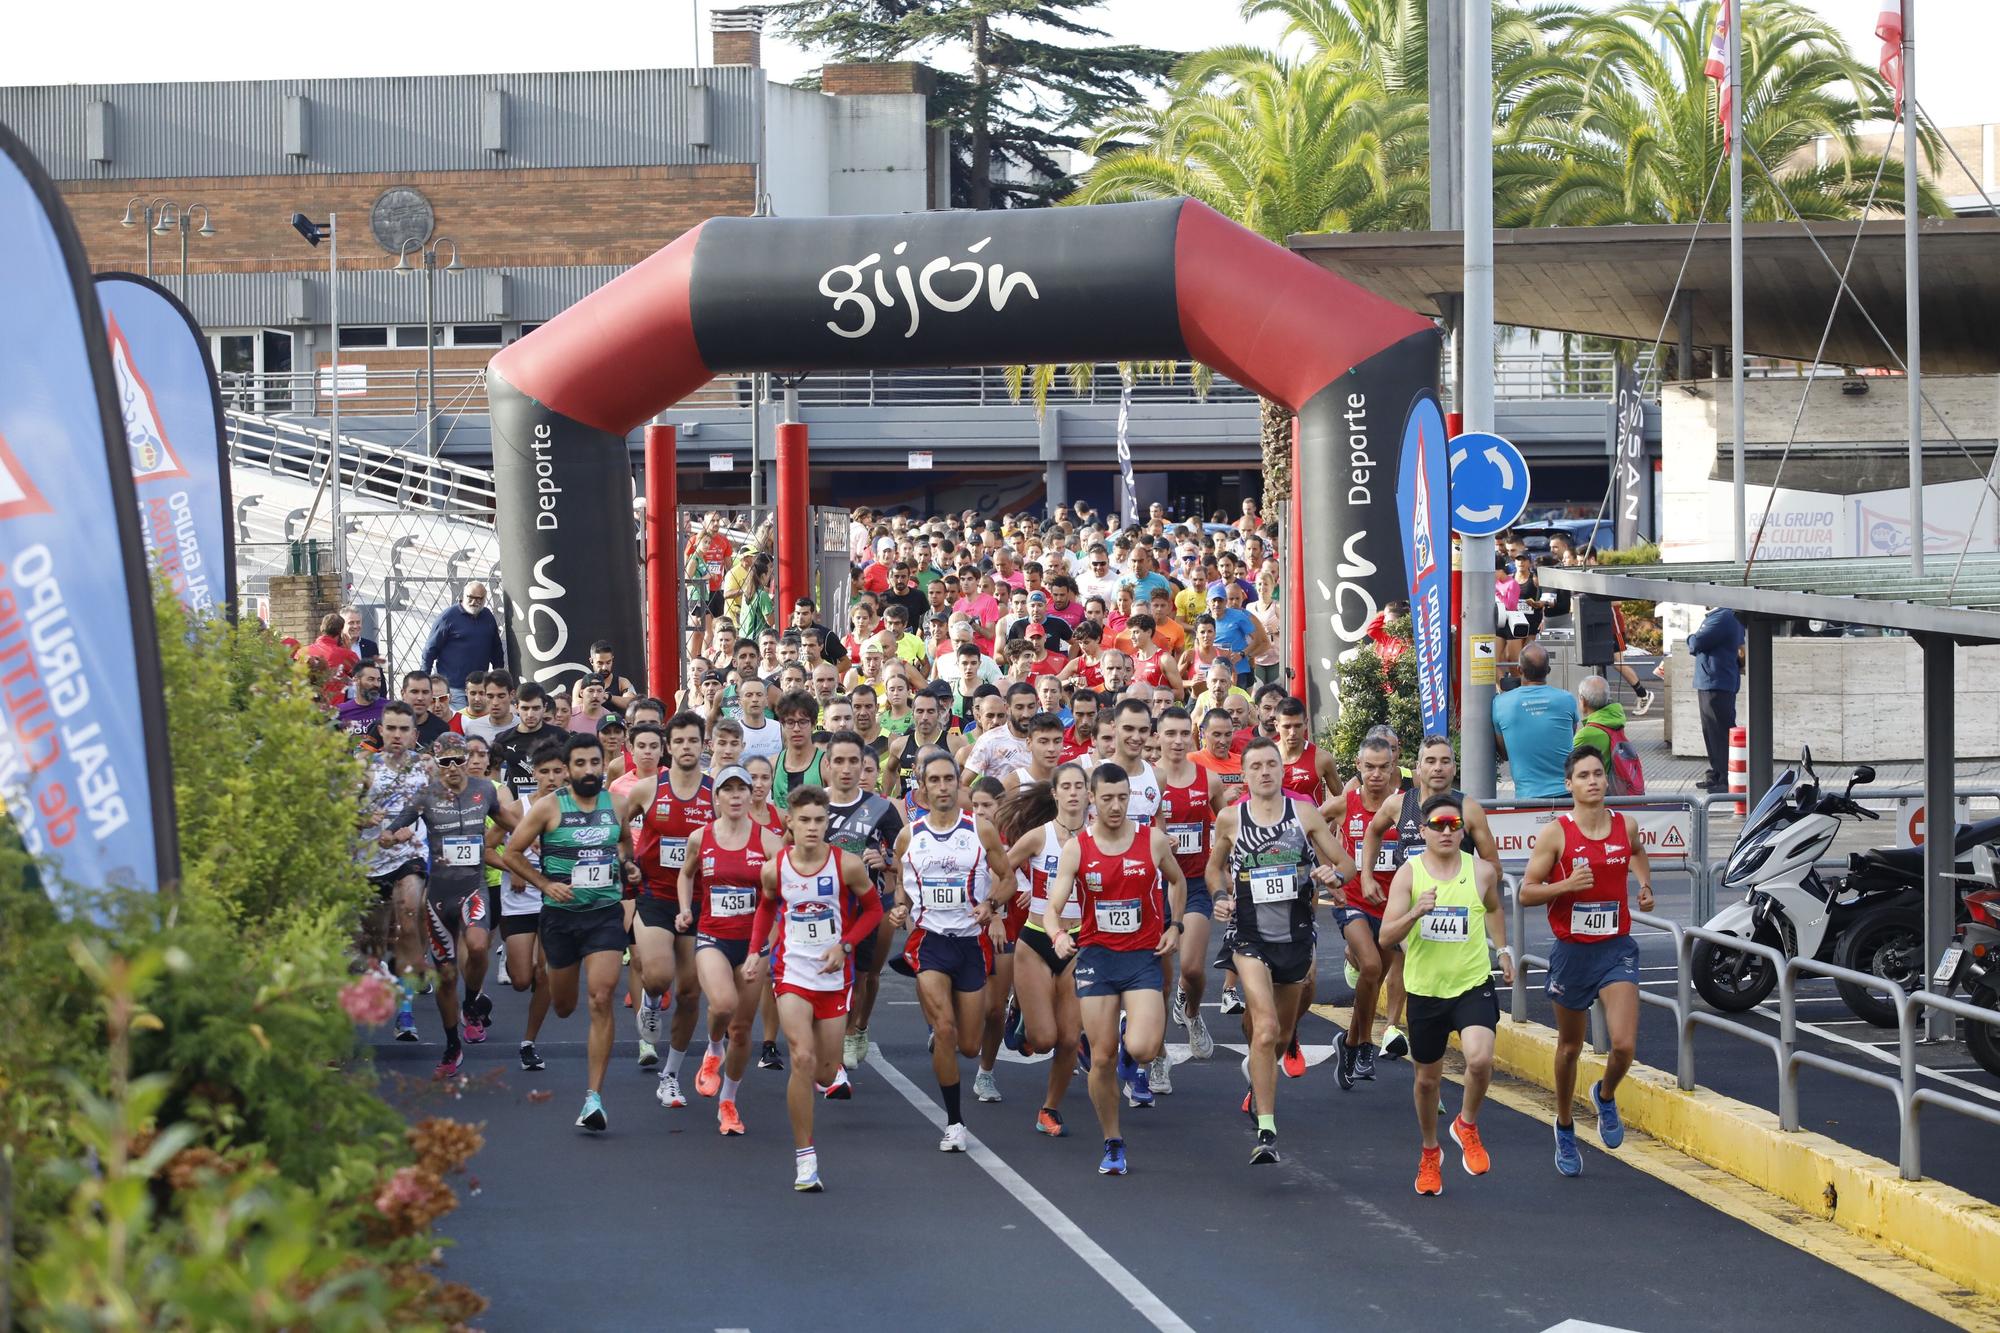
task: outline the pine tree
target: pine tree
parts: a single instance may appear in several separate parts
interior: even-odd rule
[[[1077,12],[1098,8],[1102,0],[792,0],[767,8],[786,36],[836,62],[925,58],[970,70],[939,69],[931,123],[951,131],[951,200],[954,207],[987,208],[1042,206],[1071,192],[1076,184],[1054,153],[1080,147],[1092,126],[1142,101],[1147,89],[1162,85],[1178,53],[1132,45],[1078,46],[1063,41],[1102,38],[1105,32],[1073,17]],[[1061,35],[1057,41],[1034,35],[1036,28]]]

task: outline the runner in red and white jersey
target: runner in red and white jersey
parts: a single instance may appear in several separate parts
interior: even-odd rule
[[[1519,893],[1523,906],[1546,904],[1553,934],[1546,985],[1559,1022],[1553,1073],[1557,1103],[1555,1163],[1561,1175],[1580,1175],[1583,1166],[1570,1119],[1577,1065],[1594,1001],[1603,1001],[1611,1047],[1601,1080],[1590,1089],[1601,1141],[1608,1150],[1622,1143],[1623,1127],[1615,1102],[1615,1091],[1634,1059],[1639,1008],[1637,943],[1630,936],[1632,907],[1650,912],[1654,905],[1651,868],[1633,818],[1604,807],[1610,781],[1601,754],[1580,746],[1565,761],[1565,780],[1574,801],[1573,809],[1540,829]],[[1627,886],[1637,879],[1636,900]]]
[[[1167,837],[1188,886],[1179,951],[1178,979],[1170,969],[1163,978],[1171,997],[1170,1018],[1186,1028],[1191,1058],[1204,1061],[1212,1056],[1215,1043],[1199,1011],[1204,994],[1214,905],[1205,876],[1215,821],[1224,800],[1224,788],[1217,775],[1191,762],[1195,731],[1189,713],[1176,706],[1163,712],[1156,723],[1163,758],[1155,771],[1161,787],[1161,806],[1155,823]],[[1162,1090],[1159,1074],[1171,1070],[1155,1069],[1151,1082],[1153,1092],[1171,1091],[1171,1082]]]
[[[717,1121],[724,1136],[744,1133],[736,1105],[737,1088],[750,1058],[750,1031],[762,988],[762,977],[753,978],[744,970],[763,872],[783,846],[781,840],[747,818],[752,778],[741,766],[731,766],[714,777],[715,820],[692,835],[677,886],[679,909],[676,927],[684,934],[701,922],[696,939],[696,969],[709,1010],[709,1045],[697,1074],[696,1089],[704,1097],[720,1095]]]
[[[754,755],[745,759],[742,765],[749,774],[753,785],[746,816],[752,823],[769,832],[782,842],[787,838],[787,828],[784,813],[769,800],[775,781],[775,762],[767,756]]]
[[[787,1107],[795,1142],[795,1191],[821,1192],[813,1133],[814,1101],[838,1075],[857,945],[872,935],[882,915],[880,899],[862,860],[828,847],[826,840],[830,809],[825,789],[809,785],[792,789],[788,797],[788,816],[794,842],[761,872],[760,897],[744,974],[753,986],[760,984],[759,970],[767,939],[770,943],[770,977],[792,1061],[787,1090]]]
[[[1390,950],[1387,961],[1378,942],[1388,890],[1394,879],[1396,855],[1393,847],[1380,848],[1375,865],[1359,868],[1354,860],[1379,809],[1396,789],[1398,772],[1393,748],[1378,738],[1367,738],[1356,751],[1358,781],[1353,791],[1338,792],[1326,801],[1320,812],[1336,833],[1346,863],[1341,867],[1346,879],[1343,903],[1334,907],[1333,915],[1345,942],[1348,965],[1354,969],[1356,996],[1352,1020],[1336,1053],[1336,1078],[1343,1090],[1351,1090],[1356,1079],[1373,1080],[1377,1048],[1373,1040],[1376,1004],[1386,969],[1390,979],[1391,1013],[1401,1011],[1401,950]],[[1291,1074],[1292,1055],[1288,1052],[1286,1073]],[[1287,719],[1280,715],[1281,734]]]
[[[628,737],[616,716],[603,719],[598,733],[608,756],[622,747],[624,756],[622,771],[608,779],[607,788],[630,812],[629,823],[635,846],[644,824],[644,808],[629,800],[635,789],[656,783],[664,759],[665,731],[658,723],[634,724]],[[627,1007],[634,1008],[639,1027],[638,1065],[650,1069],[659,1063],[657,1047],[664,1010],[657,999],[649,1012],[636,948],[628,948]],[[624,905],[626,929],[629,937],[635,930],[637,900],[644,880],[627,884]]]
[[[1086,620],[1077,626],[1075,636],[1076,651],[1058,674],[1059,680],[1076,682],[1094,692],[1102,691],[1104,686],[1102,629],[1095,621]]]
[[[1132,685],[1152,686],[1167,685],[1178,699],[1183,688],[1176,656],[1156,646],[1154,637],[1156,622],[1149,612],[1137,612],[1127,621],[1127,630],[1134,646],[1129,656],[1133,665]]]
[[[1059,764],[1049,784],[1030,782],[1010,792],[1001,805],[997,822],[1008,839],[1010,863],[1028,879],[1028,917],[1022,926],[1015,955],[1015,985],[1020,1014],[1019,1053],[1052,1052],[1045,1098],[1036,1120],[1036,1131],[1056,1138],[1067,1135],[1060,1108],[1075,1071],[1081,1033],[1081,1015],[1075,987],[1064,975],[1070,962],[1058,956],[1044,920],[1048,891],[1058,870],[1062,852],[1084,825],[1088,803],[1087,775],[1079,764]],[[1062,914],[1061,925],[1073,935],[1081,926],[1081,910],[1073,898]]]
[[[1145,1068],[1164,1050],[1165,1012],[1158,958],[1171,954],[1179,934],[1186,884],[1166,836],[1156,828],[1136,827],[1126,816],[1130,780],[1117,762],[1107,761],[1092,771],[1090,785],[1094,812],[1090,826],[1064,848],[1042,918],[1059,957],[1077,956],[1074,968],[1083,1024],[1093,1052],[1088,1088],[1106,1142],[1099,1173],[1123,1175],[1129,1167],[1119,1126],[1118,1087],[1120,1065],[1130,1064],[1125,1096],[1137,1107],[1152,1104]],[[1074,941],[1061,924],[1062,913],[1073,894],[1077,897],[1083,923]],[[1126,1059],[1117,1061],[1120,1011],[1124,1013],[1123,1053]]]
[[[1331,755],[1317,749],[1308,739],[1308,718],[1304,702],[1288,696],[1278,704],[1276,730],[1283,765],[1282,788],[1287,795],[1324,807],[1329,793],[1339,791],[1340,784]],[[1388,879],[1383,880],[1385,892]]]
[[[671,987],[675,996],[666,1038],[668,1046],[655,1095],[663,1107],[673,1109],[687,1105],[678,1080],[695,1029],[700,991],[696,970],[694,932],[677,929],[677,885],[689,838],[714,818],[711,783],[700,771],[705,727],[698,713],[683,712],[673,715],[663,728],[666,739],[665,765],[653,779],[634,783],[627,796],[629,806],[641,812],[633,842],[642,877],[632,925],[632,954],[643,992],[635,1013],[641,1041],[658,1047],[665,1014],[664,998]]]

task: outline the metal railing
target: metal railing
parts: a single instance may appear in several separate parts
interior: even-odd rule
[[[1922,1178],[1920,1108],[1936,1105],[2000,1127],[2000,1109],[1920,1085],[1916,1053],[1917,1014],[1926,1005],[1965,1019],[2000,1026],[2000,1013],[1931,991],[1905,992],[1896,983],[1865,973],[1795,956],[1749,939],[1633,910],[1632,923],[1669,934],[1675,951],[1675,988],[1671,998],[1638,987],[1639,1002],[1669,1011],[1676,1021],[1676,1083],[1684,1092],[1696,1088],[1694,1034],[1697,1027],[1712,1028],[1761,1047],[1772,1053],[1778,1082],[1778,1117],[1783,1133],[1800,1131],[1799,1072],[1811,1068],[1886,1091],[1894,1098],[1898,1115],[1899,1173],[1907,1181]],[[1896,1009],[1899,1059],[1896,1076],[1799,1048],[1796,985],[1800,975],[1829,978],[1886,994]],[[1776,1034],[1696,1005],[1692,976],[1692,949],[1697,942],[1762,959],[1778,973],[1779,1027]],[[1528,1022],[1527,971],[1530,965],[1548,969],[1549,960],[1524,950],[1526,914],[1517,883],[1508,883],[1509,954],[1515,964],[1509,1015],[1515,1022]],[[1591,1009],[1591,1045],[1599,1055],[1609,1050],[1601,1001]]]
[[[325,415],[329,410],[334,381],[330,367],[320,371],[226,372],[217,376],[224,407],[260,415]],[[363,362],[343,362],[340,378],[342,412],[358,415],[422,415],[427,403],[424,369],[372,367]],[[484,367],[438,368],[432,396],[442,415],[449,412],[486,411]]]
[[[406,508],[423,509],[486,528],[492,525],[496,499],[491,473],[443,458],[433,458],[347,435],[343,441],[339,482],[346,493]],[[228,440],[231,466],[256,469],[316,486],[320,484],[331,464],[330,432],[294,421],[228,410]]]

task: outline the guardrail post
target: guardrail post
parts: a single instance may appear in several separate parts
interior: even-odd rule
[[[1708,812],[1707,799],[1705,795],[1700,799],[1691,801],[1693,826],[1688,857],[1692,889],[1690,905],[1693,925],[1712,919],[1715,909],[1715,884],[1709,864]]]
[[[1913,1180],[1921,1178],[1921,1147],[1919,1123],[1921,1104],[1916,1100],[1917,1068],[1915,1045],[1916,1010],[1918,1006],[1908,994],[1894,995],[1897,1007],[1899,1050],[1899,1069],[1901,1088],[1898,1110],[1900,1123],[1899,1168],[1902,1179]]]
[[[1688,937],[1677,929],[1672,932],[1676,959],[1677,1031],[1677,1084],[1684,1091],[1690,1091],[1695,1087],[1694,1058],[1692,1039],[1694,1024],[1689,1016],[1693,1010],[1693,996],[1691,982],[1691,947]]]
[[[1509,941],[1514,960],[1514,979],[1511,991],[1510,1016],[1513,1022],[1524,1023],[1528,1022],[1528,1007],[1526,973],[1524,927],[1525,912],[1520,898],[1520,881],[1509,875],[1508,880]]]
[[[1795,1132],[1800,1128],[1798,1102],[1798,1080],[1797,1067],[1792,1058],[1796,1036],[1796,1017],[1793,981],[1793,960],[1788,960],[1779,972],[1780,1025],[1780,1055],[1779,1117],[1782,1131]]]

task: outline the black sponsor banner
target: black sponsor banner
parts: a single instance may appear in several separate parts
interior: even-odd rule
[[[1131,360],[1186,357],[1173,281],[1176,237],[1183,199],[1138,204],[1045,210],[958,212],[840,218],[715,218],[704,225],[695,252],[691,288],[692,323],[702,358],[709,366],[737,370],[791,370],[1055,363],[1098,359],[1110,347]]]
[[[1644,402],[1639,374],[1634,366],[1621,357],[1615,364],[1615,390],[1611,405],[1610,435],[1613,475],[1613,506],[1616,548],[1627,549],[1652,537],[1653,473],[1644,442]]]
[[[1333,717],[1337,709],[1335,669],[1341,656],[1364,641],[1367,624],[1387,602],[1409,598],[1397,492],[1406,422],[1418,398],[1437,389],[1441,334],[1428,330],[1412,335],[1371,356],[1315,394],[1299,413],[1302,475],[1293,479],[1301,494],[1307,558],[1300,575],[1305,599],[1307,701],[1316,717]]]
[[[644,659],[630,452],[625,439],[579,424],[532,401],[496,375],[488,379],[498,530],[508,535],[501,545],[503,581],[509,613],[509,659],[519,678],[553,686],[586,672],[589,644],[600,637],[612,640],[622,670],[643,679]]]

